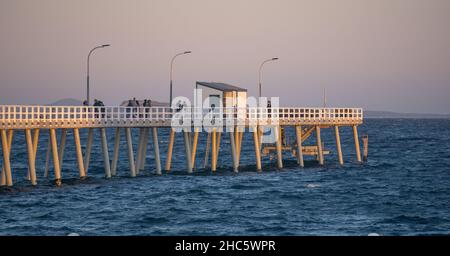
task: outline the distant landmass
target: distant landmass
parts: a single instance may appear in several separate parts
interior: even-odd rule
[[[64,98],[66,99],[62,99],[49,104],[47,105],[54,106],[81,106],[83,101],[75,99],[71,98]]]
[[[404,118],[425,119],[450,119],[450,114],[437,114],[417,113],[403,113],[384,111],[377,111],[365,110],[364,113],[364,118]]]

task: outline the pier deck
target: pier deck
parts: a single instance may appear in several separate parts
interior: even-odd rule
[[[262,108],[257,107],[237,108],[187,108],[176,110],[166,107],[131,107],[45,106],[2,105],[0,109],[0,127],[3,162],[0,185],[13,186],[10,153],[14,131],[24,130],[25,134],[28,159],[28,178],[33,186],[37,184],[35,163],[40,130],[49,130],[49,136],[45,173],[47,178],[49,171],[49,161],[52,156],[54,176],[56,185],[61,185],[63,159],[67,129],[72,129],[76,147],[75,151],[81,179],[87,176],[95,128],[100,130],[105,177],[109,178],[116,175],[121,135],[121,130],[125,130],[125,137],[127,142],[130,176],[135,177],[145,166],[147,146],[150,136],[152,136],[156,173],[162,175],[162,169],[158,136],[158,129],[170,129],[170,133],[165,168],[168,173],[171,168],[172,153],[174,146],[175,130],[173,124],[180,123],[184,141],[187,173],[191,173],[196,166],[196,157],[199,133],[205,128],[208,137],[206,142],[204,168],[210,164],[211,171],[216,171],[222,135],[229,134],[233,168],[234,172],[238,172],[240,161],[243,134],[247,131],[253,135],[256,170],[261,171],[261,158],[263,131],[267,127],[274,131],[275,142],[273,146],[277,156],[277,168],[283,168],[283,149],[282,140],[284,127],[295,127],[296,143],[290,146],[296,152],[295,156],[299,165],[304,166],[303,155],[312,155],[310,147],[304,147],[302,143],[315,132],[316,138],[316,145],[313,150],[320,164],[324,165],[324,156],[330,152],[322,148],[321,129],[334,127],[339,164],[343,165],[343,159],[340,140],[339,127],[345,126],[352,127],[353,131],[357,161],[361,163],[361,156],[357,126],[363,123],[363,110],[359,108],[294,108],[284,107]],[[109,154],[106,128],[115,128],[114,154],[111,162]],[[131,128],[139,128],[139,141],[135,153],[132,141]],[[89,130],[84,153],[82,150],[79,129]],[[56,135],[57,129],[61,130],[59,144]]]

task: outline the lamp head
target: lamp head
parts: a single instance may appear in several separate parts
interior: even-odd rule
[[[190,54],[192,52],[190,51],[185,51],[184,54]]]
[[[273,61],[276,60],[280,59],[277,57],[274,58],[272,58]]]
[[[111,45],[109,44],[105,44],[100,47],[107,47]]]

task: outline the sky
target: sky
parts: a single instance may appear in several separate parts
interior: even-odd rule
[[[115,105],[126,99],[133,97],[167,101],[169,96],[169,82],[170,60],[174,54],[188,49],[193,53],[176,58],[174,66],[174,96],[180,95],[192,97],[195,81],[208,81],[223,82],[246,88],[251,96],[258,93],[258,69],[261,61],[277,56],[279,60],[265,64],[262,77],[263,96],[279,96],[281,106],[323,106],[323,89],[326,90],[328,107],[362,107],[368,110],[426,113],[450,113],[450,1],[446,0],[182,0],[38,0],[0,0],[0,104],[46,104],[64,98],[84,99],[86,94],[86,60],[89,50],[98,45],[108,43],[112,46],[94,51],[91,60],[91,97],[103,100],[106,105]]]

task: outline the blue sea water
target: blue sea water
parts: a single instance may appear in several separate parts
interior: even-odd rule
[[[231,169],[229,138],[224,134],[219,160],[219,169],[215,175],[208,170],[197,169],[191,176],[185,172],[184,149],[181,136],[177,134],[172,173],[160,176],[154,175],[153,149],[150,142],[146,170],[134,178],[128,178],[129,173],[126,142],[122,136],[118,176],[108,180],[104,179],[101,149],[97,130],[88,179],[81,181],[77,178],[78,173],[74,151],[73,135],[69,130],[62,171],[63,187],[54,187],[51,176],[48,180],[43,176],[48,133],[44,130],[40,139],[37,161],[38,186],[33,187],[24,178],[27,168],[27,158],[23,132],[15,134],[11,157],[15,185],[11,188],[0,187],[0,235],[66,235],[70,233],[85,235],[360,235],[365,236],[370,233],[385,235],[419,235],[450,234],[450,120],[386,119],[368,119],[360,128],[360,135],[369,134],[369,161],[362,164],[356,162],[351,128],[340,128],[345,164],[342,168],[337,163],[333,130],[329,129],[323,130],[322,135],[325,145],[332,153],[325,158],[325,166],[321,167],[313,157],[306,157],[306,165],[303,169],[298,167],[294,158],[287,152],[284,156],[285,169],[276,170],[275,159],[263,158],[263,173],[256,173],[252,139],[248,133],[244,138],[240,172],[234,175]],[[167,131],[160,131],[159,137],[163,163],[168,141]],[[197,166],[202,166],[206,133],[200,135]],[[109,147],[112,155],[114,130],[108,130]],[[293,130],[287,130],[287,136],[293,139]],[[138,132],[134,130],[135,149]],[[83,130],[82,139],[87,137]],[[313,136],[308,143],[314,143]]]

